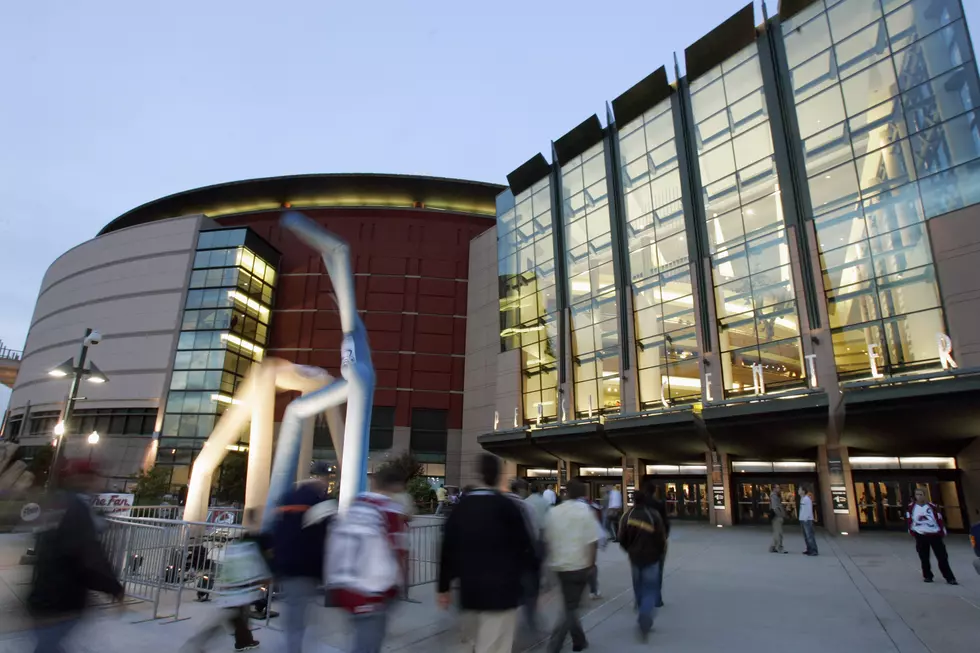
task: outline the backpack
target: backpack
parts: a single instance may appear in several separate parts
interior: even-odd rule
[[[401,580],[400,568],[390,537],[387,515],[381,508],[366,501],[354,501],[344,515],[338,517],[329,532],[324,568],[326,572],[325,585],[331,589],[343,589],[367,596],[380,595],[399,585]]]

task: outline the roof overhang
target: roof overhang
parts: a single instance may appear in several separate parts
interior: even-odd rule
[[[806,393],[782,396],[776,395],[766,395],[762,397],[704,406],[702,416],[710,438],[718,451],[739,457],[753,457],[766,456],[775,459],[814,455],[818,446],[825,443],[830,416],[828,395],[821,390]]]
[[[505,431],[496,431],[478,436],[478,443],[487,451],[506,459],[524,465],[553,467],[556,462],[556,458],[533,442],[528,431],[524,429],[514,429]]]
[[[660,463],[685,463],[694,460],[703,460],[705,453],[708,449],[707,436],[703,422],[696,416],[690,407],[657,413],[607,417],[604,427],[606,436],[610,442],[630,456],[638,459],[656,461]]]

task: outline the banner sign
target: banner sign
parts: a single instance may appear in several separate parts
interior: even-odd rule
[[[724,485],[720,484],[715,484],[713,487],[713,505],[715,509],[724,510],[726,506],[725,499]]]
[[[845,482],[843,466],[838,449],[828,449],[828,463],[830,482],[830,486],[835,487],[845,486]]]
[[[831,490],[833,509],[834,514],[849,514],[849,504],[846,489],[844,486],[831,486]]]
[[[232,525],[236,523],[236,511],[219,509],[209,509],[206,520],[207,522],[222,525]]]
[[[134,503],[134,494],[104,493],[93,496],[91,505],[94,511],[106,515],[110,514],[118,516],[128,516]]]

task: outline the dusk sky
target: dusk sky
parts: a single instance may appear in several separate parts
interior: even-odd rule
[[[743,0],[585,2],[581,0],[408,1],[334,2],[327,0],[173,0],[153,3],[128,0],[13,2],[0,3],[0,70],[4,89],[0,118],[0,341],[19,350],[25,341],[42,275],[53,260],[66,250],[94,236],[108,221],[139,204],[179,191],[231,180],[300,173],[373,172],[431,175],[505,183],[505,175],[539,151],[549,155],[550,142],[595,112],[605,122],[605,104],[663,64],[671,70],[675,50],[683,64],[683,50],[745,4]],[[978,23],[980,0],[964,0],[971,27]],[[0,416],[10,391],[0,386]],[[762,20],[761,2],[755,0],[757,19]],[[90,325],[108,333],[112,325]]]

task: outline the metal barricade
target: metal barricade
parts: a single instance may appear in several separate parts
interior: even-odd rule
[[[409,539],[409,550],[407,576],[407,587],[409,588],[436,582],[438,578],[442,533],[442,520],[430,519],[423,520],[416,520],[410,526],[408,535]]]

